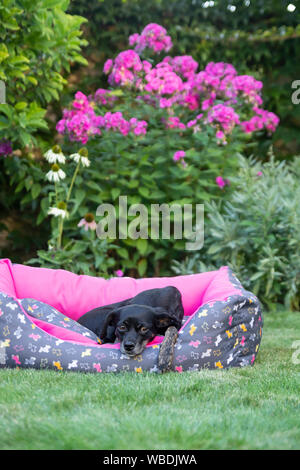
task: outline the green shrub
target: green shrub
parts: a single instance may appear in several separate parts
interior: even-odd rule
[[[14,149],[29,146],[37,143],[35,136],[38,130],[47,131],[48,127],[45,117],[47,104],[54,100],[58,100],[63,87],[67,83],[62,74],[62,70],[70,72],[70,64],[74,62],[87,63],[85,59],[79,53],[82,46],[88,44],[81,37],[80,25],[86,20],[82,17],[69,15],[65,12],[69,4],[69,0],[40,0],[36,2],[29,0],[4,0],[0,6],[0,79],[6,84],[6,104],[0,104],[0,143],[3,138],[11,142]]]
[[[47,108],[60,98],[63,89],[67,82],[63,75],[70,72],[70,66],[74,63],[86,64],[86,60],[80,55],[80,49],[88,42],[82,38],[81,24],[87,20],[83,18],[65,13],[70,1],[52,0],[2,0],[0,6],[0,79],[5,85],[6,103],[0,105],[0,206],[2,227],[9,232],[6,244],[0,251],[2,256],[9,256],[19,262],[43,244],[47,235],[47,227],[40,227],[33,237],[27,235],[34,230],[40,201],[45,194],[43,164],[40,158],[41,148],[49,145],[45,142],[52,139],[51,133],[53,126],[50,112],[46,115]],[[7,218],[14,214],[14,228],[8,228]]]
[[[165,29],[156,24],[148,24],[141,33],[129,38],[131,48],[137,42],[134,50],[129,48],[104,64],[104,71],[108,74],[109,90],[100,88],[93,94],[87,96],[80,91],[75,94],[75,99],[64,112],[56,127],[58,132],[66,136],[64,150],[70,154],[78,152],[78,142],[87,147],[91,163],[76,179],[75,192],[78,196],[75,207],[63,223],[64,228],[57,245],[57,251],[80,236],[77,226],[81,218],[88,214],[96,215],[98,206],[104,203],[112,204],[116,207],[117,227],[119,229],[118,197],[127,197],[127,206],[142,205],[149,217],[145,233],[137,239],[117,233],[109,236],[115,264],[111,269],[120,268],[128,274],[136,276],[169,274],[171,261],[185,257],[187,239],[176,237],[172,230],[175,221],[174,214],[170,218],[171,231],[170,238],[156,237],[152,234],[150,219],[153,204],[170,206],[176,204],[182,209],[186,203],[193,208],[193,221],[196,222],[196,205],[224,198],[231,190],[230,180],[237,170],[237,154],[250,146],[256,146],[257,134],[266,136],[275,131],[279,120],[277,116],[259,107],[264,102],[260,93],[262,83],[247,75],[240,76],[231,64],[221,63],[208,63],[204,70],[197,70],[199,64],[190,56],[164,57],[164,52],[168,52],[172,42]],[[40,208],[39,221],[47,216],[48,205]],[[52,239],[57,226],[52,224]],[[130,216],[128,221],[132,223],[136,217]],[[60,201],[64,203],[70,202],[64,198]]]
[[[27,263],[32,264],[36,263],[40,266],[65,269],[80,274],[109,276],[108,269],[115,265],[115,260],[109,256],[108,251],[113,249],[115,245],[108,245],[106,240],[97,240],[95,230],[96,223],[93,214],[86,214],[86,207],[83,203],[85,192],[82,186],[86,174],[82,176],[86,167],[90,165],[87,148],[83,148],[77,153],[66,157],[59,146],[55,146],[45,154],[46,165],[44,171],[40,170],[39,176],[43,175],[42,199],[40,205],[40,211],[37,221],[40,225],[47,215],[51,215],[50,230],[51,235],[48,241],[48,250],[37,250],[37,258],[30,259]],[[65,226],[68,221],[68,240],[63,240]],[[80,214],[88,219],[89,223],[83,218],[79,220]]]
[[[153,0],[147,3],[143,0],[110,0],[109,2],[100,0],[73,0],[70,5],[70,12],[87,17],[88,23],[85,27],[85,36],[90,43],[85,55],[91,63],[91,74],[82,74],[82,81],[76,88],[88,93],[95,86],[101,87],[96,72],[105,60],[127,46],[127,39],[129,35],[141,30],[142,26],[152,22],[162,24],[168,31],[175,43],[173,51],[174,55],[191,54],[202,68],[210,61],[218,62],[222,61],[231,63],[242,73],[255,73],[257,78],[263,81],[267,108],[277,114],[281,120],[281,126],[272,139],[275,153],[286,158],[299,152],[300,105],[296,106],[291,101],[291,83],[300,77],[300,61],[296,60],[300,46],[300,11],[298,6],[293,12],[287,9],[289,2],[274,0],[268,2],[264,0],[229,2],[225,0],[216,0],[212,3],[201,0]],[[264,157],[270,144],[264,137],[261,141],[258,157]],[[101,86],[105,86],[104,79]]]
[[[267,305],[271,306],[276,302],[284,303],[290,308],[299,309],[300,305],[300,189],[299,185],[300,167],[300,157],[296,157],[291,163],[276,162],[271,154],[270,161],[262,164],[252,159],[248,160],[241,157],[239,176],[231,179],[234,190],[228,199],[217,203],[206,204],[205,208],[208,213],[208,221],[205,227],[205,235],[204,248],[198,253],[188,257],[181,263],[173,262],[173,271],[178,274],[198,272],[217,268],[223,265],[229,265],[241,280],[244,286],[254,292]]]

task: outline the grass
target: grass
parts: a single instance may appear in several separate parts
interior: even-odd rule
[[[300,340],[300,313],[282,312],[265,315],[265,324],[262,343],[258,358],[254,366],[238,369],[155,375],[149,373],[139,374],[83,374],[79,373],[29,370],[0,370],[0,449],[146,449],[185,449],[300,449],[300,365],[292,364],[293,341]]]

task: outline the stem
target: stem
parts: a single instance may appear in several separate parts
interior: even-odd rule
[[[59,228],[59,232],[57,242],[57,249],[60,249],[61,247],[62,238],[63,228],[63,217],[60,217]]]
[[[58,195],[57,182],[55,181],[54,183],[55,189],[56,203],[56,207],[58,203]]]
[[[73,187],[77,174],[79,170],[80,164],[80,159],[75,169],[71,182],[68,192],[66,200],[66,203],[67,205],[70,198]]]
[[[67,207],[70,198],[74,183],[79,170],[80,164],[80,159],[75,169],[71,182],[67,195],[66,200],[66,205]],[[59,226],[59,230],[57,242],[57,248],[60,249],[61,247],[63,230],[63,226],[64,220],[63,222],[63,217],[60,218]],[[56,198],[57,196],[57,191],[56,193]]]

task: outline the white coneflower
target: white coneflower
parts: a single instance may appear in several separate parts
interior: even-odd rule
[[[51,166],[51,170],[46,174],[46,178],[51,182],[58,182],[66,177],[66,175],[64,171],[60,169],[59,165],[56,163]]]
[[[57,145],[50,149],[44,154],[44,156],[48,162],[54,164],[54,163],[58,163],[65,164],[65,157],[62,152],[60,147]]]
[[[67,205],[64,201],[60,202],[54,207],[50,207],[48,211],[48,215],[52,215],[56,217],[62,217],[63,219],[68,217],[69,215],[67,211]]]
[[[81,149],[80,149],[78,153],[71,154],[70,157],[72,159],[77,163],[80,162],[85,167],[91,166],[90,165],[90,161],[88,158],[88,151],[85,147]]]

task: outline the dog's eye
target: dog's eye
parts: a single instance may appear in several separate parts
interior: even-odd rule
[[[127,329],[125,325],[121,325],[118,327],[119,331],[126,331]]]
[[[141,333],[146,333],[148,330],[148,328],[146,327],[141,327],[140,330]]]

